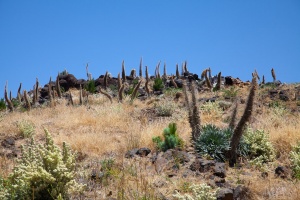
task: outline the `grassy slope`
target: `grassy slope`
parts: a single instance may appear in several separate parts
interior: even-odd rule
[[[55,143],[59,145],[64,141],[71,145],[72,149],[77,151],[86,158],[77,164],[80,173],[79,180],[88,184],[90,191],[85,194],[86,198],[102,197],[111,191],[120,191],[120,187],[130,192],[130,188],[136,188],[141,192],[155,193],[155,185],[159,180],[167,183],[158,189],[169,197],[175,189],[182,188],[185,183],[198,183],[204,181],[196,177],[191,177],[183,179],[178,176],[172,179],[164,177],[166,172],[157,170],[143,159],[136,161],[124,160],[124,155],[127,150],[137,147],[148,147],[153,150],[152,136],[161,135],[163,130],[171,122],[176,122],[178,126],[178,132],[189,147],[190,132],[191,133],[183,100],[176,103],[173,100],[174,96],[168,95],[156,102],[152,103],[148,100],[143,102],[136,100],[131,104],[127,98],[123,104],[116,103],[116,99],[112,105],[103,95],[95,95],[90,97],[90,106],[67,106],[65,101],[58,102],[55,108],[38,108],[28,112],[1,113],[0,122],[0,140],[9,136],[19,136],[20,132],[16,125],[18,121],[25,120],[33,123],[36,131],[35,138],[40,141],[44,138],[43,127],[47,128],[53,136]],[[241,182],[249,188],[255,199],[299,199],[297,192],[300,188],[300,184],[286,179],[282,179],[274,177],[274,170],[278,165],[289,166],[288,154],[292,147],[300,137],[300,119],[299,112],[292,113],[290,109],[296,108],[296,102],[290,101],[286,110],[279,108],[269,108],[268,103],[272,100],[262,97],[268,89],[260,89],[256,102],[255,111],[251,126],[269,132],[271,141],[277,150],[278,158],[266,167],[269,176],[265,178],[260,177],[261,171],[252,167],[246,167],[239,169],[228,169],[228,175],[226,179],[234,183]],[[100,161],[113,156],[116,160],[115,179],[106,185],[99,185],[91,183],[88,179],[92,169],[100,170]],[[212,109],[214,110],[202,110],[201,115],[201,124],[212,123],[220,127],[228,126],[226,120],[230,114],[231,110]],[[157,117],[150,113],[156,105],[170,104],[171,101],[174,106],[174,114],[170,117]],[[15,162],[1,155],[0,160],[0,176],[6,176],[10,172]],[[198,94],[198,98],[209,97],[216,95],[222,96],[222,92],[217,93],[206,92]],[[249,88],[239,88],[238,96],[245,99]],[[135,167],[138,176],[133,176],[127,173],[128,166]],[[24,140],[17,140],[17,146],[24,142]],[[290,85],[285,87],[291,89],[295,86]],[[247,172],[252,174],[247,176]],[[240,109],[242,112],[243,104]]]

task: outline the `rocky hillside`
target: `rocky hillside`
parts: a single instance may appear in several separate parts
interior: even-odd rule
[[[70,73],[60,73],[56,79],[41,87],[37,79],[34,91],[21,91],[20,87],[18,97],[13,98],[6,94],[6,101],[1,103],[0,128],[0,198],[5,199],[17,199],[21,196],[31,199],[188,199],[188,195],[195,199],[299,199],[300,155],[300,146],[298,142],[300,138],[300,89],[299,84],[282,84],[274,78],[273,82],[267,82],[255,72],[252,75],[254,82],[244,82],[233,77],[211,76],[210,69],[205,69],[201,75],[190,73],[186,68],[180,75],[177,68],[177,75],[160,74],[158,68],[154,77],[149,77],[147,71],[145,77],[137,76],[133,70],[127,77],[123,67],[123,73],[116,77],[112,77],[107,73],[94,80],[79,80]],[[238,141],[236,160],[232,163],[231,155],[232,139],[243,121],[242,136]],[[252,90],[253,102],[249,102]],[[248,119],[244,120],[246,112]],[[66,144],[71,147],[67,150]]]

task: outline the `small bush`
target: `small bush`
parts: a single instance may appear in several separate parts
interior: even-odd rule
[[[291,152],[290,151],[290,156],[291,166],[293,171],[293,175],[295,178],[300,180],[300,142],[298,142],[297,145],[293,146],[293,148]]]
[[[106,158],[100,162],[101,164],[101,175],[102,173],[101,179],[101,183],[106,186],[107,185],[109,184],[109,180],[113,177],[118,175],[119,174],[119,170],[116,168],[115,164],[115,160],[112,158]]]
[[[201,105],[200,110],[201,110],[203,114],[212,114],[217,116],[221,116],[222,114],[222,110],[219,104],[219,102],[213,102],[209,101]]]
[[[89,92],[93,94],[97,92],[96,91],[95,80],[93,79],[89,81],[88,82],[85,86],[85,89]]]
[[[194,184],[190,186],[190,190],[192,191],[192,194],[186,194],[182,195],[178,192],[176,190],[176,194],[172,196],[179,200],[215,200],[216,198],[216,191],[212,191],[212,188],[206,184],[204,183],[205,184],[195,185]]]
[[[132,83],[133,85],[129,87],[128,92],[127,90],[127,95],[131,95],[133,93],[134,89],[138,83],[139,81],[136,79],[132,81]],[[137,96],[140,94],[135,95]]]
[[[155,105],[155,109],[157,116],[165,117],[169,117],[172,116],[173,112],[174,114],[175,108],[175,107],[173,103],[159,103],[161,104],[156,105],[158,104]]]
[[[19,129],[20,133],[23,138],[29,138],[33,136],[35,132],[35,128],[34,124],[30,122],[25,120],[20,120],[22,121],[17,122],[17,126]]]
[[[154,84],[153,87],[154,91],[158,91],[164,88],[163,81],[161,78],[157,78],[154,80]]]
[[[4,99],[2,97],[0,100],[0,111],[7,109],[6,108],[6,104]]]
[[[59,198],[62,199],[68,199],[71,191],[82,192],[84,186],[79,184],[75,181],[75,156],[64,142],[62,151],[56,146],[54,144],[51,136],[46,129],[45,131],[46,135],[46,141],[44,145],[38,144],[32,139],[30,144],[22,148],[22,154],[18,164],[3,185],[3,179],[0,184],[0,194],[3,199],[41,199],[50,200]]]
[[[183,140],[180,138],[179,137],[177,133],[177,128],[176,123],[170,123],[167,129],[166,127],[163,132],[164,140],[162,140],[160,136],[155,137],[153,138],[152,139],[156,146],[158,150],[166,151],[166,150],[175,148],[176,147],[183,147]]]
[[[221,129],[211,124],[209,124],[202,127],[200,135],[198,139],[196,140],[195,145],[195,150],[202,156],[208,156],[218,161],[220,161],[224,162],[225,160],[225,155],[228,150],[229,150],[230,146],[230,140],[233,134],[233,132],[230,128],[225,129]],[[238,155],[241,156],[245,157],[248,155],[249,149],[249,145],[245,142],[243,138],[242,137],[238,147]]]
[[[273,146],[269,140],[269,138],[268,134],[263,131],[265,130],[258,130],[254,131],[251,129],[249,127],[244,135],[244,139],[246,143],[250,145],[249,158],[254,160],[251,162],[263,163],[271,161],[275,158],[275,150]]]
[[[223,97],[226,99],[234,99],[237,95],[239,90],[237,89],[234,88],[236,87],[231,87],[228,89],[223,90]]]

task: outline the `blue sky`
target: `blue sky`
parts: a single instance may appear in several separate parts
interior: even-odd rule
[[[66,69],[78,78],[86,78],[85,65],[89,62],[89,72],[96,78],[108,71],[115,77],[121,70],[121,64],[124,59],[127,73],[133,68],[138,69],[140,58],[143,57],[143,65],[149,67],[150,74],[154,74],[155,66],[159,61],[166,62],[168,74],[175,73],[176,63],[188,62],[188,67],[191,72],[199,74],[207,67],[211,67],[212,73],[217,74],[220,70],[224,76],[229,75],[240,78],[245,81],[251,79],[251,73],[255,68],[261,76],[265,75],[267,82],[272,80],[270,70],[274,67],[278,79],[284,82],[300,82],[300,0],[253,0],[249,1],[233,0],[223,1],[211,0],[207,1],[197,0],[186,1],[182,0],[128,0],[124,1],[96,0],[83,1],[71,0],[35,0],[0,0],[0,97],[2,97],[6,80],[15,97],[19,83],[23,82],[23,89],[28,90],[32,88],[37,77],[42,85],[46,84],[50,77],[55,78],[58,73]]]

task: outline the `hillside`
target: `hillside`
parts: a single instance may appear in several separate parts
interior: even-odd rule
[[[238,155],[237,163],[233,167],[229,166],[226,151],[202,154],[196,144],[191,141],[192,133],[190,115],[191,109],[196,108],[199,112],[200,135],[204,134],[205,126],[214,125],[218,130],[225,130],[233,120],[232,115],[237,105],[235,128],[248,104],[248,96],[252,86],[250,82],[246,82],[230,77],[211,77],[208,70],[204,70],[203,76],[186,72],[175,76],[160,75],[158,68],[156,77],[137,77],[133,71],[128,77],[124,73],[118,77],[110,77],[108,73],[95,80],[78,80],[72,74],[63,73],[58,76],[57,80],[28,92],[20,92],[20,97],[15,99],[7,97],[7,106],[0,114],[0,197],[7,197],[8,191],[19,192],[10,188],[9,177],[22,155],[21,146],[30,143],[32,136],[36,143],[45,144],[45,128],[51,135],[56,146],[63,150],[63,142],[67,143],[76,155],[76,165],[74,169],[74,179],[77,183],[85,185],[79,189],[74,189],[65,195],[65,199],[185,199],[185,197],[175,197],[174,194],[193,194],[192,184],[207,184],[207,195],[216,193],[219,199],[299,199],[300,153],[294,147],[300,139],[300,84],[282,84],[278,81],[257,83],[255,93],[252,112],[244,130],[245,140],[248,146],[247,155]],[[170,123],[176,123],[176,134],[181,140],[175,148],[162,149],[157,143],[153,142],[153,138],[159,136],[163,139],[163,134]],[[38,193],[41,189],[40,184],[47,184],[47,180],[40,181],[35,174],[34,181],[30,182],[32,190],[25,192],[33,199],[45,199]],[[224,154],[226,159],[222,161],[213,159],[215,155],[219,156]],[[299,160],[290,160],[292,150]],[[257,140],[252,139],[261,134]],[[222,131],[218,137],[223,136]],[[258,74],[252,76],[257,78]],[[172,131],[170,127],[167,131]]]

